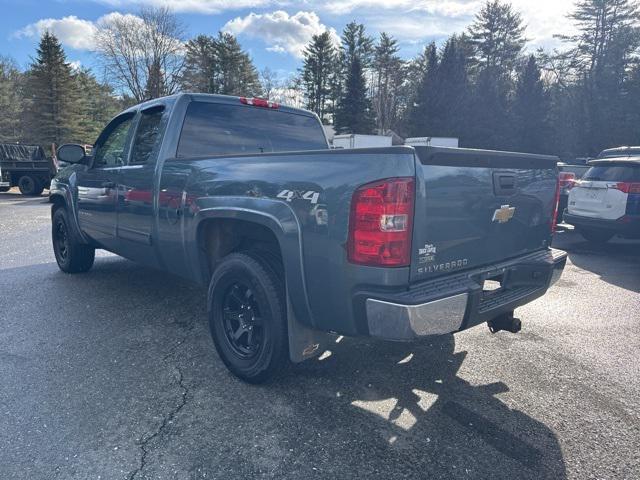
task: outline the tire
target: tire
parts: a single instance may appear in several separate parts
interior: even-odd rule
[[[52,240],[55,257],[60,270],[66,273],[80,273],[88,271],[93,265],[95,257],[95,248],[81,243],[76,240],[70,228],[70,224],[66,208],[60,207],[54,211],[52,218]]]
[[[28,175],[24,175],[19,178],[18,182],[18,186],[21,193],[26,196],[38,196],[44,191],[44,187],[38,178]]]
[[[598,245],[603,245],[607,243],[615,234],[607,231],[587,229],[580,229],[579,231],[582,236],[589,242]]]
[[[276,377],[288,364],[289,358],[285,293],[283,281],[269,261],[257,252],[232,253],[221,261],[214,272],[209,287],[208,315],[211,335],[217,351],[222,361],[233,374],[242,380],[254,384],[263,383]]]

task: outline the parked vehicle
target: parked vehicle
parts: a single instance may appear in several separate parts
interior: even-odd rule
[[[392,136],[374,135],[352,134],[344,134],[342,135],[335,135],[333,138],[333,147],[336,148],[348,149],[359,148],[384,147],[388,147],[392,146]]]
[[[459,145],[459,139],[454,137],[411,137],[405,139],[405,145],[410,146],[421,146],[444,147],[457,148]]]
[[[616,235],[631,238],[640,238],[640,158],[626,157],[622,158],[608,158],[590,161],[591,167],[585,174],[581,180],[575,183],[569,194],[568,206],[564,216],[564,221],[575,226],[584,238],[591,242],[598,243],[605,243]]]
[[[580,180],[582,177],[591,166],[586,164],[583,165],[571,164],[560,162],[558,163],[559,175],[559,186],[560,190],[558,211],[563,212],[567,208],[569,192],[574,185],[576,181]]]
[[[49,188],[51,179],[56,173],[56,166],[51,158],[47,158],[42,147],[33,145],[9,144],[0,144],[0,166],[1,176],[0,191],[7,191],[12,187],[19,187],[21,194],[29,196],[36,196],[41,194],[45,188]]]
[[[598,159],[611,158],[634,157],[640,157],[640,146],[621,146],[623,147],[618,147],[604,150],[598,155]]]
[[[550,248],[557,196],[556,157],[501,152],[423,147],[399,147],[331,150],[316,115],[263,100],[200,94],[182,94],[137,105],[117,116],[99,136],[91,157],[78,145],[64,145],[58,151],[58,158],[74,164],[60,171],[51,186],[53,248],[60,270],[73,274],[91,269],[96,248],[105,249],[154,268],[172,272],[208,287],[209,328],[221,359],[236,376],[253,383],[273,377],[289,360],[296,362],[319,355],[335,334],[409,341],[430,335],[453,333],[487,321],[493,330],[519,331],[520,321],[513,317],[514,309],[540,296],[560,277],[567,254]]]

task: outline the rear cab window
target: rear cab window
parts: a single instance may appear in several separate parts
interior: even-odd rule
[[[253,154],[277,152],[329,149],[322,126],[315,117],[279,110],[232,104],[200,102],[189,103],[178,145],[177,158],[234,154]]]
[[[613,164],[609,165],[595,165],[588,170],[581,180],[594,181],[628,182],[640,182],[640,165],[630,165]]]

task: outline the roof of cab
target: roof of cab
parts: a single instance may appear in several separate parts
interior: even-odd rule
[[[190,101],[206,102],[235,105],[240,105],[245,106],[241,102],[241,97],[215,94],[195,93],[190,93],[180,93],[169,96],[161,97],[146,101],[142,103],[133,106],[121,113],[135,112],[158,105],[164,105],[173,104],[183,98],[188,97]],[[278,104],[278,111],[283,111],[289,113],[294,113],[312,117],[317,117],[314,113],[308,110]],[[250,108],[252,106],[246,106]]]
[[[617,164],[623,164],[627,165],[640,166],[640,157],[629,157],[623,156],[621,157],[611,157],[595,159],[588,162],[588,164],[592,166],[596,165]]]

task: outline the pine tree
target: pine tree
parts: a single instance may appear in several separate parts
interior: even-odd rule
[[[180,82],[180,86],[182,90],[187,92],[208,93],[216,93],[217,89],[214,81],[218,68],[217,47],[217,43],[215,38],[205,35],[198,35],[197,37],[188,41],[185,46],[185,63]]]
[[[374,124],[372,117],[371,103],[367,96],[367,89],[362,67],[358,56],[354,56],[350,62],[350,70],[345,82],[344,94],[340,100],[339,107],[336,113],[334,125],[338,133],[351,133],[368,134],[372,132]]]
[[[422,76],[417,86],[417,91],[414,97],[410,110],[407,129],[410,136],[421,136],[434,135],[431,131],[434,124],[433,120],[435,115],[438,94],[437,87],[438,64],[439,62],[437,50],[435,43],[432,43],[426,47],[421,61],[423,65],[422,70]]]
[[[366,30],[364,25],[353,21],[346,25],[341,36],[341,45],[337,52],[337,57],[338,65],[336,71],[330,80],[330,111],[336,115],[339,108],[341,99],[346,98],[344,94],[348,77],[351,71],[351,64],[356,57],[359,61],[363,73],[366,79],[366,71],[370,67],[373,53],[373,39],[366,34]]]
[[[373,66],[373,104],[376,117],[376,127],[379,133],[385,133],[390,130],[396,129],[400,121],[398,91],[404,79],[405,64],[398,54],[399,48],[396,40],[382,31],[374,51]]]
[[[104,127],[108,122],[112,118],[124,107],[117,99],[111,87],[106,84],[100,83],[91,72],[87,68],[78,70],[74,75],[76,84],[76,88],[80,95],[81,107],[77,124],[77,129],[72,134],[73,139],[79,143],[84,143],[93,144]]]
[[[27,75],[26,95],[29,100],[29,107],[26,118],[28,123],[25,127],[30,133],[29,140],[44,146],[48,148],[51,143],[59,144],[74,140],[73,134],[78,128],[78,122],[80,107],[78,93],[71,66],[67,63],[65,54],[59,41],[53,34],[46,32],[42,35],[36,56]]]
[[[458,36],[452,36],[447,41],[443,49],[437,75],[439,96],[439,121],[434,130],[433,135],[460,137],[464,144],[465,134],[469,126],[467,122],[467,113],[469,97],[469,90],[468,67],[470,60],[467,56],[470,51],[466,48],[465,39]]]
[[[0,57],[0,142],[16,142],[21,140],[22,136],[22,121],[23,107],[22,92],[23,76],[17,67],[15,61],[7,57]]]
[[[625,96],[625,83],[629,78],[631,62],[640,45],[640,12],[637,3],[627,0],[583,0],[578,2],[571,16],[578,29],[578,34],[560,37],[572,46],[564,55],[570,58],[574,73],[584,90],[579,97],[584,103],[575,107],[586,114],[581,117],[584,122],[580,129],[582,133],[580,141],[582,151],[594,156],[604,148],[626,142],[624,133],[627,129],[619,112],[624,111],[627,100]]]
[[[535,56],[531,55],[526,62],[517,80],[512,109],[512,125],[514,148],[519,151],[531,153],[549,153],[547,147],[549,135],[548,124],[548,97]]]
[[[336,74],[336,52],[328,32],[317,35],[314,35],[310,43],[306,48],[304,52],[303,66],[301,74],[304,93],[306,97],[306,105],[308,109],[316,113],[324,124],[328,122],[331,108],[330,104],[332,89],[332,80]]]
[[[481,70],[495,69],[500,73],[513,70],[525,44],[524,31],[521,15],[508,3],[503,3],[499,0],[488,0],[476,17],[475,21],[469,28],[469,33],[472,44],[476,47],[478,64]]]
[[[263,93],[259,78],[258,72],[248,54],[243,51],[236,38],[232,34],[220,32],[216,42],[217,74],[214,78],[214,86],[215,92],[226,95],[247,96],[259,96]]]
[[[468,140],[470,146],[495,149],[507,149],[512,147],[513,142],[509,135],[509,98],[514,87],[512,81],[515,66],[525,44],[524,28],[520,14],[514,11],[511,5],[497,0],[489,0],[484,6],[469,29],[470,42],[475,48],[475,87],[472,92]]]

